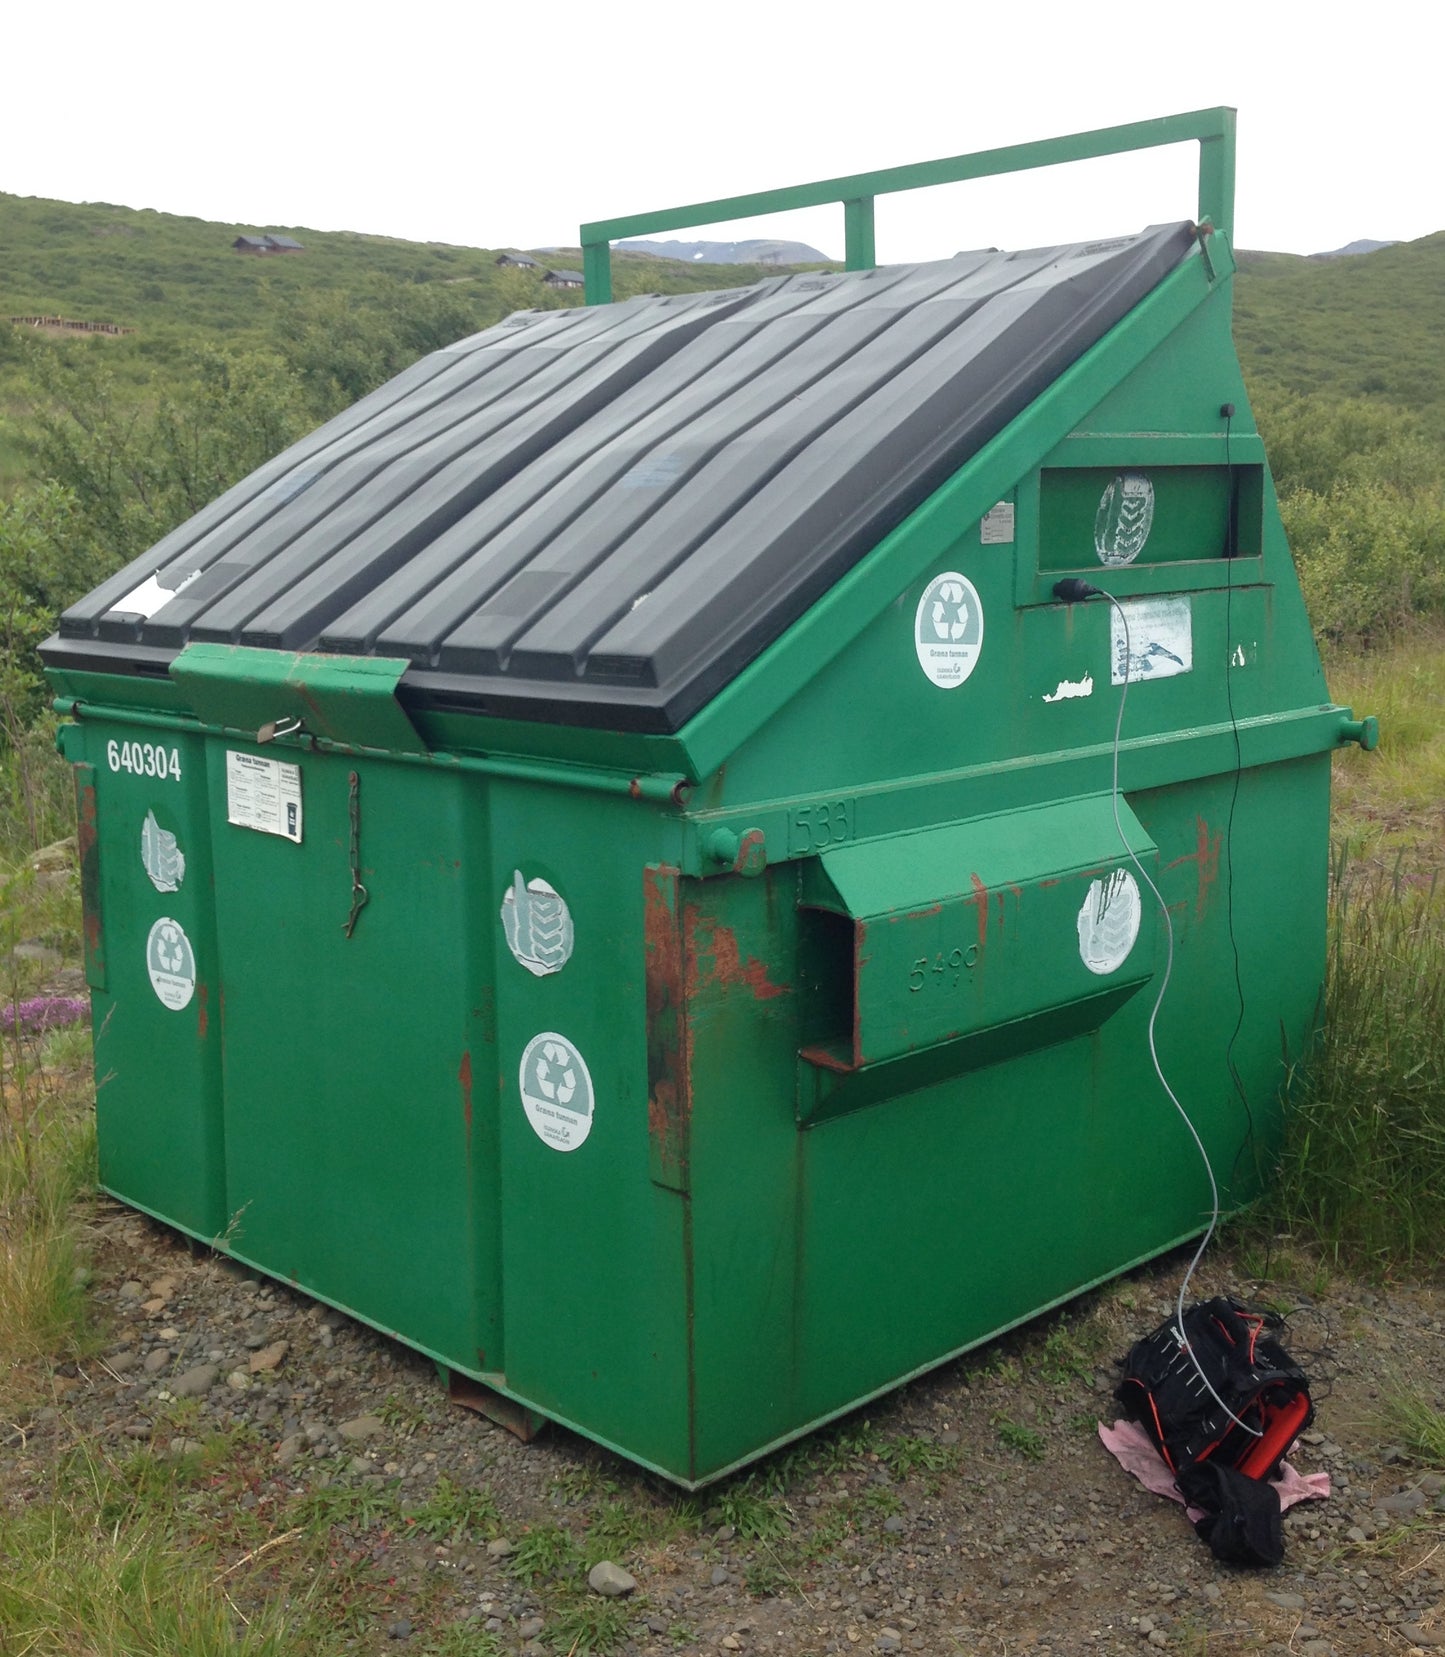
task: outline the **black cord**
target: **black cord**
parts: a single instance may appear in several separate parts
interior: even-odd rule
[[[1247,1089],[1233,1055],[1246,1020],[1246,1003],[1234,912],[1234,825],[1242,778],[1242,750],[1232,685],[1235,649],[1232,620],[1234,559],[1238,556],[1236,483],[1231,450],[1233,404],[1225,403],[1220,411],[1225,419],[1226,464],[1230,487],[1225,553],[1228,572],[1226,606],[1226,695],[1235,754],[1233,783],[1225,834],[1227,929],[1232,956],[1237,1003],[1237,1020],[1226,1047],[1226,1066],[1233,1088],[1243,1107],[1248,1126],[1231,1165],[1230,1184],[1235,1184],[1240,1162],[1247,1149],[1254,1153],[1256,1178],[1262,1175],[1258,1162],[1258,1144],[1255,1121]]]

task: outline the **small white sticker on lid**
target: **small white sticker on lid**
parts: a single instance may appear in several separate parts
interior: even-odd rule
[[[982,545],[1011,544],[1015,541],[1015,504],[1011,501],[999,501],[980,519],[980,537]]]
[[[179,921],[164,916],[155,922],[150,930],[146,945],[146,961],[148,974],[156,995],[168,1010],[181,1010],[188,1005],[194,994],[196,979],[195,956],[187,936]]]
[[[298,844],[302,841],[303,830],[300,766],[236,751],[226,753],[227,805],[228,820],[231,824],[279,836]]]
[[[158,571],[152,574],[111,608],[117,611],[128,614],[138,614],[148,621],[173,598],[202,573],[199,569],[189,573],[171,588],[163,587],[160,583]]]
[[[565,1037],[555,1032],[544,1032],[532,1038],[524,1050],[519,1067],[519,1083],[525,1114],[534,1132],[548,1146],[564,1153],[580,1148],[590,1134],[593,1112],[593,1091],[590,1072],[578,1049]]]

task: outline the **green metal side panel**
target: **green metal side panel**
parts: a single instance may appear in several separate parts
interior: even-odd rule
[[[487,937],[485,792],[479,781],[374,763],[359,769],[337,755],[285,756],[298,764],[303,816],[302,841],[227,821],[227,782],[237,754],[270,760],[267,750],[213,739],[208,756],[217,925],[224,985],[227,1196],[230,1246],[242,1256],[472,1371],[500,1345],[497,1127],[492,1099],[490,960],[477,956]],[[366,904],[353,916],[353,826]]]
[[[774,869],[762,881],[706,881],[697,893],[699,1002],[693,1021],[693,1183],[699,1474],[706,1477],[750,1453],[769,1426],[784,1437],[1204,1227],[1209,1187],[1186,1131],[1152,1073],[1145,1032],[1155,986],[1132,998],[1092,1033],[981,1065],[810,1126],[798,1124],[782,1076],[800,1002],[787,965],[798,948],[796,913],[783,898],[787,871]],[[1276,1092],[1313,1031],[1322,979],[1328,759],[1322,756],[1243,775],[1236,804],[1232,775],[1183,784],[1133,800],[1140,822],[1159,849],[1161,886],[1177,932],[1175,978],[1158,1030],[1161,1058],[1205,1139],[1228,1205],[1252,1196],[1277,1140]],[[1237,1016],[1225,842],[1234,810],[1234,926],[1243,961],[1244,1024],[1231,1044]],[[715,985],[721,936],[728,982]],[[1230,1062],[1244,1081],[1246,1100],[1235,1089]]]
[[[94,727],[66,731],[66,756],[76,763],[85,919],[86,967],[94,1019],[100,1183],[115,1195],[205,1238],[220,1234],[226,1222],[220,1081],[221,993],[213,909],[204,745],[191,735]]]

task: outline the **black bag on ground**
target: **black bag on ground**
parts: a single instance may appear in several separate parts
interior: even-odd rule
[[[1237,1563],[1275,1565],[1284,1555],[1278,1498],[1268,1484],[1290,1444],[1314,1419],[1307,1377],[1274,1336],[1284,1321],[1276,1314],[1254,1309],[1222,1295],[1185,1310],[1180,1329],[1172,1318],[1131,1348],[1115,1396],[1125,1414],[1141,1424],[1176,1477],[1177,1486],[1190,1504],[1207,1512],[1197,1528],[1218,1557]]]

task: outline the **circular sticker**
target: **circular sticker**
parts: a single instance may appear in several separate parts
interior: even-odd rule
[[[146,946],[146,962],[151,983],[159,999],[169,1010],[180,1010],[187,1006],[194,994],[196,979],[195,957],[190,942],[180,923],[164,916],[155,922],[149,933]]]
[[[919,662],[930,681],[941,688],[955,688],[968,679],[977,662],[983,638],[983,609],[977,592],[968,578],[957,572],[945,572],[931,581],[924,591],[915,616],[915,644]]]
[[[1103,976],[1112,974],[1125,962],[1132,950],[1140,929],[1142,905],[1139,887],[1133,875],[1127,870],[1119,869],[1102,878],[1093,880],[1077,918],[1080,956],[1090,972]]]
[[[548,882],[538,877],[526,881],[518,868],[502,900],[500,914],[507,943],[515,959],[530,972],[539,977],[559,972],[570,958],[574,943],[574,928],[569,908],[565,901]]]
[[[593,1108],[593,1086],[586,1063],[574,1045],[557,1032],[544,1032],[534,1037],[524,1050],[519,1067],[519,1082],[523,1105],[530,1125],[542,1141],[554,1149],[566,1152],[582,1146],[591,1131]]]
[[[1139,472],[1125,472],[1116,476],[1103,492],[1096,513],[1094,532],[1095,551],[1100,562],[1107,566],[1121,566],[1131,564],[1143,549],[1149,535],[1154,515],[1154,489],[1149,476]]]

